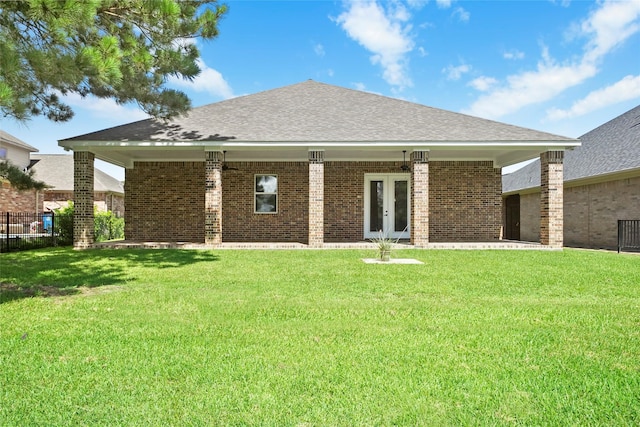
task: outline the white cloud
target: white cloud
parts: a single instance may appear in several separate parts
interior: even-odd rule
[[[407,4],[411,7],[415,9],[420,9],[422,8],[427,4],[429,0],[407,0]]]
[[[117,104],[112,98],[99,98],[92,96],[83,97],[76,93],[69,93],[66,95],[59,95],[63,101],[75,108],[87,111],[94,117],[100,119],[107,119],[115,122],[122,121],[130,122],[149,118],[149,116],[137,107],[128,106]]]
[[[585,60],[590,61],[596,61],[613,49],[621,44],[629,37],[637,32],[640,28],[640,24],[638,20],[640,17],[640,0],[631,0],[629,1],[608,1],[604,3],[601,8],[593,12],[586,20],[582,22],[581,28],[582,32],[590,38],[586,48]]]
[[[232,98],[235,96],[231,88],[224,78],[221,73],[214,69],[209,67],[200,58],[196,61],[201,70],[200,74],[191,81],[172,76],[169,80],[170,83],[179,87],[197,92],[206,92],[216,97],[220,97],[224,99]]]
[[[461,7],[457,7],[454,11],[452,15],[457,18],[462,22],[468,22],[470,18],[470,13],[463,8]]]
[[[362,91],[366,91],[366,87],[364,83],[360,82],[355,82],[357,83],[353,83],[354,88],[357,90]]]
[[[489,118],[497,118],[514,112],[525,106],[549,100],[568,88],[581,83],[596,74],[595,66],[584,63],[577,65],[557,65],[544,50],[543,60],[539,62],[536,70],[525,72],[507,77],[507,85],[499,87],[476,100],[467,112],[471,114]]]
[[[523,59],[526,55],[522,52],[514,49],[514,50],[509,51],[503,53],[503,58],[507,59],[518,60]]]
[[[428,54],[428,53],[423,47],[419,47],[418,50],[420,56],[423,57],[427,56]]]
[[[320,57],[324,57],[325,55],[325,51],[323,45],[318,43],[314,47],[314,51],[316,55]]]
[[[346,31],[349,36],[373,54],[370,58],[371,62],[382,67],[384,80],[401,90],[405,87],[409,87],[413,85],[408,73],[407,66],[408,60],[406,56],[414,47],[414,43],[410,35],[411,25],[406,23],[410,17],[408,11],[402,5],[392,2],[386,10],[374,0],[349,2],[349,9],[336,18],[336,22]]]
[[[621,80],[607,87],[591,92],[584,98],[574,103],[570,108],[565,110],[554,108],[547,111],[547,118],[554,120],[558,120],[580,116],[620,102],[636,98],[640,98],[640,75],[636,76],[628,75]]]
[[[468,85],[479,91],[483,91],[483,92],[487,91],[497,83],[496,79],[491,77],[481,76],[471,81]]]
[[[567,89],[581,84],[598,73],[598,67],[603,56],[621,44],[629,37],[640,30],[640,0],[631,0],[626,2],[608,1],[599,4],[599,8],[590,14],[579,26],[580,34],[588,39],[584,47],[584,54],[581,58],[559,65],[550,57],[547,48],[543,48],[542,57],[536,69],[508,76],[502,85],[495,85],[493,90],[477,99],[465,112],[488,118],[496,119],[519,110],[525,106],[548,101]]]
[[[453,0],[436,0],[438,7],[443,8],[447,8],[451,7],[452,1]]]
[[[454,66],[450,65],[441,71],[447,75],[447,79],[455,81],[461,79],[462,75],[471,71],[471,65],[463,64],[458,66]]]

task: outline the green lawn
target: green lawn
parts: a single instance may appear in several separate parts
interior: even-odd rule
[[[395,251],[393,256],[418,258],[424,265],[365,265],[360,258],[376,256],[373,250],[282,251],[72,250],[56,249],[0,255],[0,426],[58,425],[177,425],[344,426],[379,425],[554,425],[561,426],[640,425],[640,255],[569,250],[558,252],[516,251]]]

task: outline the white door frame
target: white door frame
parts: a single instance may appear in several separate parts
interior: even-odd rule
[[[369,239],[378,237],[378,231],[370,231],[370,225],[371,221],[370,208],[371,197],[370,190],[370,181],[383,181],[383,203],[384,217],[383,232],[385,236],[393,238],[404,238],[408,239],[410,235],[411,213],[410,209],[411,205],[410,201],[411,195],[411,175],[406,173],[388,173],[384,174],[373,173],[369,174],[365,174],[364,185],[364,238]],[[405,231],[394,231],[395,217],[394,205],[395,201],[395,188],[394,183],[397,181],[407,181],[407,227]]]

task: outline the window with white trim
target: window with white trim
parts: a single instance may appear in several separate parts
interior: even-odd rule
[[[254,191],[255,209],[255,213],[277,213],[277,201],[278,179],[277,175],[255,175],[255,186]]]

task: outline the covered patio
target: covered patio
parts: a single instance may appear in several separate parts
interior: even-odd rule
[[[310,81],[195,108],[188,115],[166,123],[150,119],[60,141],[60,146],[74,151],[75,205],[74,241],[77,248],[93,247],[92,172],[95,157],[125,167],[125,236],[130,243],[165,242],[170,246],[183,242],[207,247],[226,248],[246,246],[324,248],[363,244],[380,233],[418,248],[454,245],[490,246],[521,245],[502,241],[501,168],[539,155],[545,184],[541,197],[541,247],[562,248],[562,170],[563,150],[580,144],[577,140],[459,114],[367,93]]]

